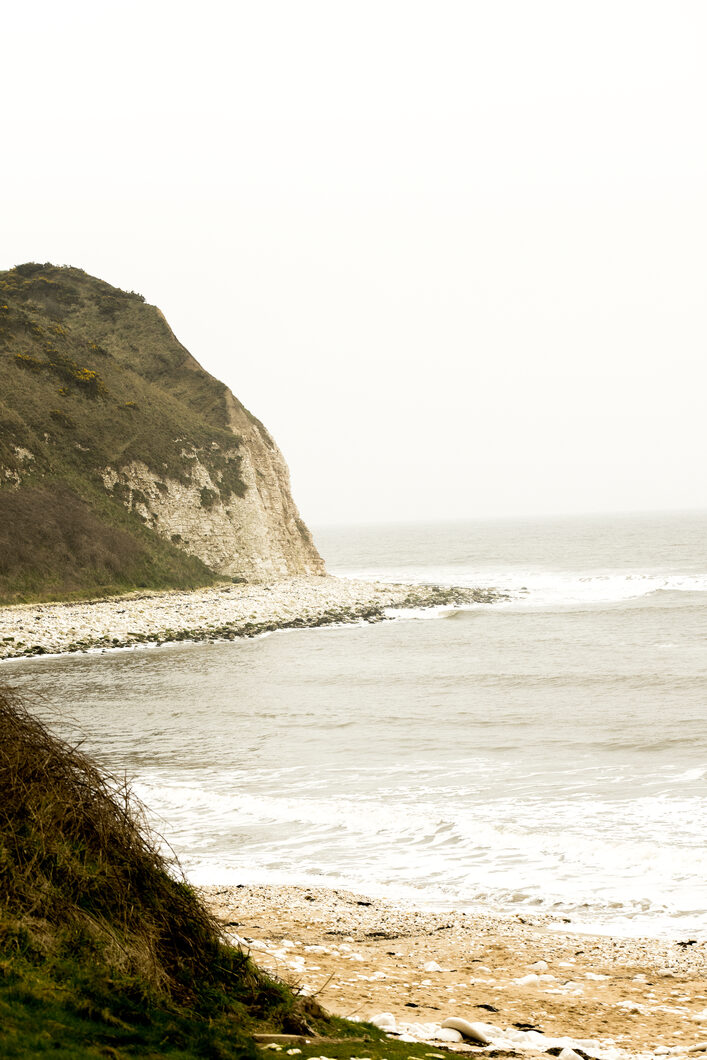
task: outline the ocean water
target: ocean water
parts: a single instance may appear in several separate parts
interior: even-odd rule
[[[383,624],[291,631],[242,642],[178,646],[4,663],[1,678],[46,694],[55,706],[53,724],[71,738],[83,733],[84,746],[114,773],[126,774],[189,876],[197,882],[289,882],[352,887],[367,893],[403,896],[421,905],[556,914],[577,929],[698,938],[707,937],[707,514],[322,529],[314,534],[333,574],[507,588],[511,598],[498,604],[397,615]]]

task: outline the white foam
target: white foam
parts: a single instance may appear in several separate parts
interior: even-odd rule
[[[344,577],[393,583],[402,582],[496,588],[510,592],[513,600],[493,605],[508,607],[561,607],[619,602],[642,597],[657,592],[707,592],[707,575],[683,574],[658,570],[650,571],[632,570],[620,571],[605,569],[582,571],[545,570],[509,567],[496,568],[465,566],[431,567],[406,567],[395,568],[335,569],[331,573]]]
[[[385,893],[410,898],[423,905],[474,905],[483,901],[504,908],[522,907],[568,916],[578,928],[626,933],[679,935],[707,928],[703,881],[707,873],[707,853],[698,841],[695,829],[707,812],[707,798],[650,796],[631,799],[584,796],[579,814],[575,798],[518,799],[498,797],[469,802],[468,793],[422,784],[415,790],[398,787],[396,799],[338,789],[332,777],[324,794],[299,788],[296,777],[290,776],[288,794],[243,791],[237,778],[231,775],[196,784],[140,784],[136,793],[170,822],[170,837],[191,876],[200,881],[293,882],[356,886],[369,893]],[[270,788],[282,788],[285,778],[279,775]],[[305,868],[292,869],[293,860]]]

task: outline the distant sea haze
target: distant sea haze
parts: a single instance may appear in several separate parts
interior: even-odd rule
[[[497,909],[556,914],[580,928],[618,933],[707,937],[707,729],[706,716],[707,514],[324,529],[314,535],[332,573],[390,580],[497,586],[511,591],[508,602],[396,616],[390,623],[278,633],[257,640],[9,663],[2,668],[15,684],[45,687],[72,713],[64,732],[85,731],[87,745],[112,771],[126,771],[190,876],[198,882],[303,882],[406,897],[423,906],[467,908],[484,903]]]

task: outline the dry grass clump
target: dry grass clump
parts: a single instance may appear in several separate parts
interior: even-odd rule
[[[105,774],[83,752],[54,736],[11,692],[0,690],[0,907],[41,938],[56,940],[56,928],[90,937],[112,966],[137,975],[158,990],[182,996],[198,976],[211,977],[212,965],[218,959],[221,943],[218,926],[187,885],[169,874],[127,784]]]
[[[312,999],[296,997],[286,986],[261,973],[245,953],[224,941],[218,924],[185,881],[164,860],[127,783],[107,774],[77,747],[57,738],[12,690],[0,688],[0,1055],[10,1057],[34,1056],[60,1043],[67,1051],[53,1056],[148,1056],[256,1058],[250,1034],[257,1028],[295,1033],[330,1032],[347,1033],[342,1022],[326,1015]]]

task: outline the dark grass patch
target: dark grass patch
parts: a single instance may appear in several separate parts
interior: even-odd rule
[[[187,554],[143,526],[140,519],[97,491],[94,504],[90,504],[60,480],[46,485],[0,490],[0,605],[36,599],[66,599],[92,595],[124,592],[137,587],[157,589],[172,587],[191,588],[215,583],[218,579],[200,560]]]

